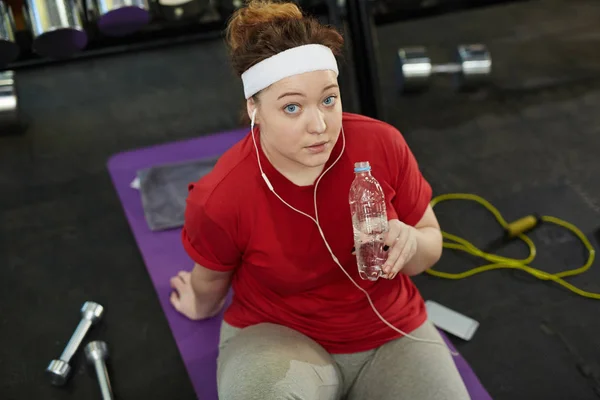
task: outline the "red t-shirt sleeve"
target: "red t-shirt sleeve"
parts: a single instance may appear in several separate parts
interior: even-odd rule
[[[211,207],[209,203],[200,199],[193,192],[193,187],[191,186],[186,206],[182,238],[184,249],[193,261],[206,268],[219,271],[232,271],[241,263],[241,252],[234,239],[235,233],[233,229],[235,225],[232,215],[227,213],[225,203],[221,203],[222,209]]]
[[[422,175],[417,161],[401,133],[393,127],[393,144],[395,156],[390,158],[394,163],[396,167],[392,166],[392,171],[395,171],[396,185],[395,183],[396,194],[392,202],[394,208],[400,221],[412,226],[416,225],[422,217],[431,201],[432,195],[432,190],[431,186]]]

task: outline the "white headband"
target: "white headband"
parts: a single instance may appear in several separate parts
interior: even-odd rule
[[[308,72],[323,70],[333,70],[338,76],[339,72],[336,59],[332,52],[328,47],[317,44],[310,44],[296,47],[286,50],[268,58],[256,64],[244,72],[242,76],[245,98],[247,99],[276,82],[287,77]]]

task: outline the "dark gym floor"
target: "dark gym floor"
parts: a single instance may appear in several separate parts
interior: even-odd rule
[[[74,360],[75,377],[65,389],[52,388],[42,373],[50,359],[58,357],[78,320],[78,307],[89,298],[104,304],[111,318],[89,334],[88,339],[103,338],[112,349],[111,376],[118,399],[191,399],[196,398],[105,168],[108,156],[120,151],[235,128],[242,103],[240,83],[229,74],[224,44],[214,41],[23,71],[19,75],[22,110],[30,128],[24,136],[0,137],[0,350],[0,392],[2,399],[31,399],[100,398],[96,381],[79,356]],[[564,212],[587,210],[583,222],[588,233],[600,224],[600,187],[596,178],[600,170],[600,52],[600,3],[594,0],[540,0],[488,8],[386,26],[378,29],[381,80],[387,119],[404,133],[436,192],[472,192],[493,200],[523,197],[542,203],[552,203],[552,193],[537,199],[526,196],[534,189],[561,182],[581,199],[583,205]],[[482,324],[473,341],[458,345],[494,399],[595,399],[594,386],[576,370],[576,361],[556,339],[542,333],[539,324],[545,318],[569,340],[592,368],[598,368],[600,350],[598,304],[556,287],[499,270],[456,282],[421,276],[415,280],[425,295],[477,318]],[[397,47],[415,44],[431,45],[433,56],[442,59],[449,48],[459,43],[481,41],[489,45],[494,61],[494,79],[490,89],[474,94],[455,94],[442,79],[427,94],[401,98],[394,90],[394,57]],[[598,261],[587,275],[576,279],[585,289],[600,292]],[[450,258],[441,265],[450,268],[461,263]]]

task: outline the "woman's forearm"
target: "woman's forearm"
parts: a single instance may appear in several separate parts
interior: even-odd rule
[[[226,273],[211,271],[196,264],[191,275],[191,285],[195,295],[197,311],[201,314],[203,318],[209,318],[220,312],[223,306],[229,289],[231,278],[231,273]]]
[[[442,235],[440,229],[436,227],[428,227],[415,228],[417,240],[417,251],[408,263],[403,268],[401,272],[407,275],[412,276],[420,274],[431,267],[440,259],[442,252]]]

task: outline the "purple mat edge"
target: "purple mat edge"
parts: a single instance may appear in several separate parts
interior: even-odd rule
[[[151,232],[146,223],[138,191],[133,189],[129,185],[134,178],[137,170],[159,164],[185,161],[219,155],[228,149],[247,134],[248,128],[243,128],[164,144],[160,144],[118,153],[110,157],[107,163],[108,171],[124,211],[125,215],[151,279],[194,388],[199,399],[217,399],[216,386],[216,367],[215,360],[217,355],[218,337],[222,315],[206,321],[192,322],[178,314],[171,306],[168,298],[170,291],[168,278],[181,269],[191,269],[191,262],[185,253],[179,239],[180,229],[157,232]],[[461,356],[453,358],[473,400],[491,400],[491,397],[465,359]],[[186,349],[196,348],[199,341],[203,342],[203,349],[199,357]],[[456,350],[449,338],[441,331],[443,338],[452,350]],[[165,254],[169,252],[170,256],[165,258]]]

